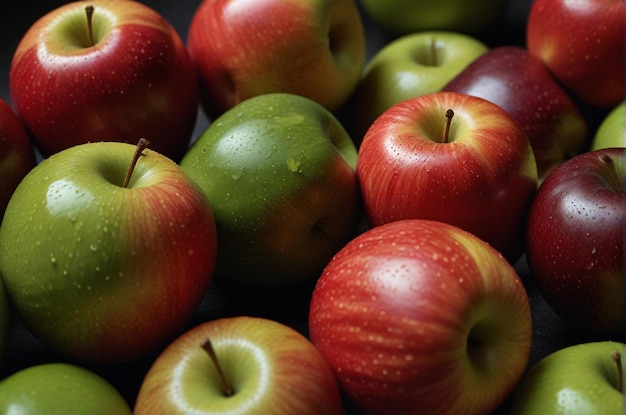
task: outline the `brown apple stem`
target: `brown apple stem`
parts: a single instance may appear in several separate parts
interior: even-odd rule
[[[234,391],[232,387],[228,381],[218,361],[217,356],[210,340],[206,338],[206,341],[202,344],[202,348],[206,351],[213,363],[217,371],[222,383],[223,390],[224,396],[228,397],[233,395]]]
[[[136,149],[132,159],[131,164],[128,170],[122,187],[127,188],[139,158],[144,154],[143,152],[150,144],[148,140],[144,138],[140,138],[136,147]]]
[[[434,38],[433,39],[432,37],[430,46],[431,60],[431,66],[437,66],[437,53],[436,42]]]
[[[93,32],[93,27],[92,18],[94,10],[94,9],[93,5],[86,5],[85,9],[87,20],[88,29],[90,44],[92,46],[96,45],[95,44]]]
[[[624,384],[623,383],[623,371],[621,357],[621,353],[618,351],[614,351],[611,356],[615,363],[616,363],[618,371],[617,388],[619,391],[623,391]]]
[[[447,119],[446,122],[444,129],[442,142],[444,143],[448,143],[449,141],[449,134],[451,121],[454,115],[454,113],[452,109],[448,109],[445,115]]]

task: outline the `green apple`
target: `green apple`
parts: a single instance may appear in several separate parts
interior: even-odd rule
[[[0,277],[0,366],[2,365],[4,358],[9,337],[11,325],[11,312],[10,307],[2,279]]]
[[[626,102],[622,102],[611,110],[601,123],[596,132],[592,140],[591,146],[591,150],[610,147],[626,147]]]
[[[379,50],[366,65],[361,79],[348,105],[348,120],[346,124],[355,141],[360,141],[366,131],[376,118],[393,105],[410,98],[439,91],[467,67],[471,63],[490,49],[479,39],[461,33],[444,31],[425,31],[406,35],[392,41]]]
[[[236,316],[205,322],[184,333],[167,347],[156,359],[143,380],[134,409],[134,415],[186,415],[190,414],[233,415],[269,414],[274,415],[344,415],[339,387],[327,362],[308,339],[292,328],[276,321],[259,317]]]
[[[511,409],[511,415],[561,414],[578,415],[624,415],[623,369],[619,356],[624,354],[624,344],[616,342],[603,341],[578,344],[555,351],[541,360],[527,372],[514,392]]]
[[[115,387],[96,373],[77,365],[65,363],[46,363],[25,368],[9,376],[0,382],[0,413],[10,415],[71,415],[75,414],[86,415],[131,415],[130,407]]]
[[[214,121],[201,135],[181,161],[181,166],[205,191],[213,207],[219,240],[216,278],[252,287],[285,286],[309,281],[318,276],[330,258],[353,236],[359,221],[359,198],[355,168],[357,152],[354,144],[337,118],[315,101],[298,95],[283,93],[271,93],[257,96],[241,102]]]
[[[199,306],[209,285],[216,260],[216,228],[210,204],[202,191],[175,162],[157,152],[124,143],[112,142],[92,142],[68,148],[42,161],[21,181],[9,202],[0,231],[0,271],[15,311],[30,331],[46,345],[67,356],[86,362],[120,362],[135,359],[162,345],[179,331]]]
[[[390,34],[397,35],[428,30],[449,30],[467,33],[484,33],[498,18],[508,4],[509,0],[441,0],[437,1],[423,0],[360,0],[366,15],[379,27]]]

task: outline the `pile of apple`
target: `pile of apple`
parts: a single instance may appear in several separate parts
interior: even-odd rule
[[[161,414],[488,414],[509,403],[514,414],[554,413],[577,406],[581,413],[623,414],[623,355],[626,330],[626,255],[625,2],[621,0],[534,0],[526,25],[527,45],[490,47],[475,34],[502,13],[505,2],[472,1],[473,17],[436,2],[372,0],[313,0],[301,1],[203,0],[194,14],[185,43],[163,15],[133,0],[97,0],[67,3],[42,17],[25,33],[13,57],[9,82],[12,106],[0,101],[0,144],[3,179],[0,189],[0,358],[4,359],[12,319],[18,319],[40,342],[66,360],[27,367],[0,380],[0,413]],[[308,322],[305,330],[253,313],[190,323],[215,283],[236,291],[281,293],[270,298],[280,302],[305,289]],[[546,302],[565,322],[591,340],[555,352],[529,368],[533,321],[526,286],[514,267],[523,261]],[[154,357],[132,402],[98,373],[97,368]],[[391,37],[388,43],[368,59],[363,14]],[[198,137],[192,137],[199,110],[211,123]],[[602,123],[590,124],[582,108],[602,114]],[[576,378],[584,364],[595,377]]]

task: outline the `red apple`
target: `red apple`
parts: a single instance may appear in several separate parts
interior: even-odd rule
[[[527,233],[527,259],[530,271],[541,293],[555,312],[583,332],[594,335],[616,335],[622,338],[626,333],[625,235],[626,231],[626,148],[608,148],[585,153],[571,159],[550,173],[538,190],[529,215]]]
[[[202,323],[183,334],[166,348],[157,358],[143,380],[134,409],[134,415],[241,414],[306,415],[340,415],[344,413],[338,385],[328,364],[307,338],[292,328],[276,321],[263,318],[236,316]]]
[[[611,107],[624,100],[626,81],[626,9],[624,0],[535,0],[530,9],[526,26],[527,44],[529,51],[542,59],[555,76],[580,99],[592,105],[603,107]]]
[[[11,107],[4,100],[0,99],[0,177],[2,177],[0,184],[0,218],[2,218],[9,200],[18,184],[23,178],[36,164],[35,154],[28,135],[23,126]]]
[[[307,0],[293,1],[271,0],[258,1],[244,0],[206,0],[201,2],[192,19],[188,32],[188,47],[199,75],[203,107],[210,119],[214,118],[241,101],[256,95],[273,92],[284,92],[302,95],[319,103],[331,111],[338,109],[350,96],[358,81],[366,54],[364,29],[355,0]]]
[[[90,2],[76,1],[59,7],[43,16],[29,28],[17,46],[10,69],[10,93],[16,112],[34,139],[41,153],[46,157],[70,146],[90,141],[114,140],[135,143],[142,137],[148,138],[154,150],[175,159],[181,157],[190,142],[198,111],[197,77],[188,53],[181,39],[174,29],[160,14],[139,2],[123,0],[94,0]],[[86,9],[89,5],[94,7],[91,19]]]
[[[496,251],[483,241],[457,227],[442,222],[423,220],[403,220],[372,228],[351,241],[330,261],[314,289],[310,305],[309,324],[311,340],[328,361],[349,401],[357,408],[359,414],[403,414],[489,414],[504,401],[523,374],[527,364],[531,341],[531,319],[529,301],[523,285],[512,266]]]
[[[491,244],[514,263],[523,253],[523,239],[525,219],[537,186],[537,168],[531,146],[525,132],[504,109],[484,99],[454,92],[439,92],[413,98],[392,106],[375,121],[366,134],[361,145],[357,162],[357,173],[365,212],[370,226],[377,226],[393,221],[412,218],[439,220],[458,226],[475,234]]]
[[[504,108],[520,124],[527,134],[534,152],[538,170],[538,176],[541,181],[549,171],[569,158],[586,150],[588,146],[588,133],[587,122],[569,95],[555,79],[541,60],[522,47],[504,46],[492,49],[475,60],[442,89],[462,93],[484,98]]]

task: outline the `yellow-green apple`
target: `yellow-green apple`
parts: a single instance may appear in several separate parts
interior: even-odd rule
[[[534,0],[529,12],[526,30],[526,43],[529,51],[539,57],[560,82],[581,100],[594,106],[603,107],[611,107],[624,100],[626,84],[626,62],[624,58],[626,51],[626,9],[624,0],[591,0],[581,1],[559,0]]]
[[[595,335],[614,335],[623,336],[626,332],[626,294],[624,236],[626,232],[626,148],[608,148],[584,153],[574,157],[552,171],[541,185],[532,204],[528,219],[526,241],[526,256],[529,268],[540,292],[555,312],[582,332]]]
[[[512,46],[500,46],[492,49],[478,58],[442,89],[446,91],[454,91],[484,98],[502,107],[522,126],[530,141],[536,160],[540,182],[550,170],[575,155],[587,150],[588,146],[588,131],[587,122],[573,100],[563,88],[554,78],[542,61],[524,48]]]
[[[496,22],[508,4],[508,0],[443,0],[438,1],[420,0],[359,0],[364,12],[379,28],[392,35],[400,35],[428,30],[448,30],[471,34],[483,34]]]
[[[43,160],[20,182],[9,203],[0,231],[0,271],[15,311],[30,331],[46,345],[71,358],[90,363],[126,362],[147,354],[169,340],[193,314],[203,299],[213,273],[217,254],[215,224],[210,204],[203,192],[175,162],[157,152],[143,148],[141,139],[139,146],[116,142],[94,142],[73,146]]]
[[[444,31],[425,31],[405,35],[388,43],[374,55],[367,65],[353,95],[347,104],[348,120],[346,125],[354,141],[359,142],[367,129],[377,117],[394,104],[413,97],[439,91],[468,65],[478,57],[488,51],[488,47],[481,41],[466,34]]]
[[[352,237],[360,221],[359,196],[355,168],[357,152],[354,144],[337,118],[325,108],[311,99],[288,93],[271,93],[250,98],[238,104],[217,118],[201,135],[183,158],[180,165],[202,188],[211,202],[215,216],[219,241],[216,278],[242,285],[259,287],[284,286],[305,283],[317,277],[332,255]]]
[[[264,93],[284,92],[302,95],[315,101],[332,111],[338,109],[349,97],[358,81],[366,55],[365,36],[361,16],[354,0],[267,0],[261,1],[239,0],[207,0],[201,2],[194,14],[188,30],[188,48],[199,75],[201,100],[206,114],[212,120],[242,100]]]
[[[4,362],[5,355],[8,342],[11,330],[12,316],[11,308],[1,277],[0,280],[0,368]]]
[[[420,219],[408,219],[385,224],[368,230],[353,239],[330,261],[314,288],[310,305],[309,328],[311,340],[330,364],[348,400],[360,414],[487,414],[500,406],[524,373],[529,357],[532,328],[529,301],[523,284],[510,263],[491,246],[468,232],[447,223]]]
[[[541,359],[521,380],[512,397],[511,415],[562,414],[587,414],[624,415],[623,367],[620,362],[626,351],[624,343],[605,341],[598,341],[572,345],[555,351]]]
[[[175,159],[180,158],[189,144],[197,116],[199,98],[197,77],[186,47],[173,27],[157,12],[139,2],[123,0],[73,1],[54,9],[43,16],[29,28],[17,46],[11,63],[9,84],[11,100],[17,113],[45,157],[73,145],[90,141],[114,140],[135,143],[142,137],[148,138],[156,151]]]
[[[36,164],[35,153],[30,141],[30,139],[24,127],[13,110],[6,101],[0,99],[0,176],[2,180],[0,184],[0,219],[14,190],[22,179]]]
[[[92,371],[74,364],[64,363],[43,363],[21,369],[0,381],[0,414],[57,415],[79,414],[84,415],[132,415],[130,407],[116,388],[104,378]]]
[[[454,92],[438,92],[406,100],[391,107],[376,120],[365,135],[358,154],[357,173],[364,210],[370,226],[376,226],[393,221],[412,218],[440,220],[460,227],[473,233],[491,244],[513,263],[522,255],[525,219],[537,187],[537,167],[529,139],[519,124],[502,107],[481,98]]]
[[[340,415],[344,413],[338,385],[328,364],[320,353],[306,337],[291,327],[270,319],[242,316],[236,316],[211,321],[198,325],[183,334],[169,345],[157,358],[143,380],[134,409],[134,415],[238,414],[307,415]]]
[[[616,147],[626,147],[626,101],[623,101],[613,108],[602,120],[592,139],[590,149],[595,150],[603,148]]]

